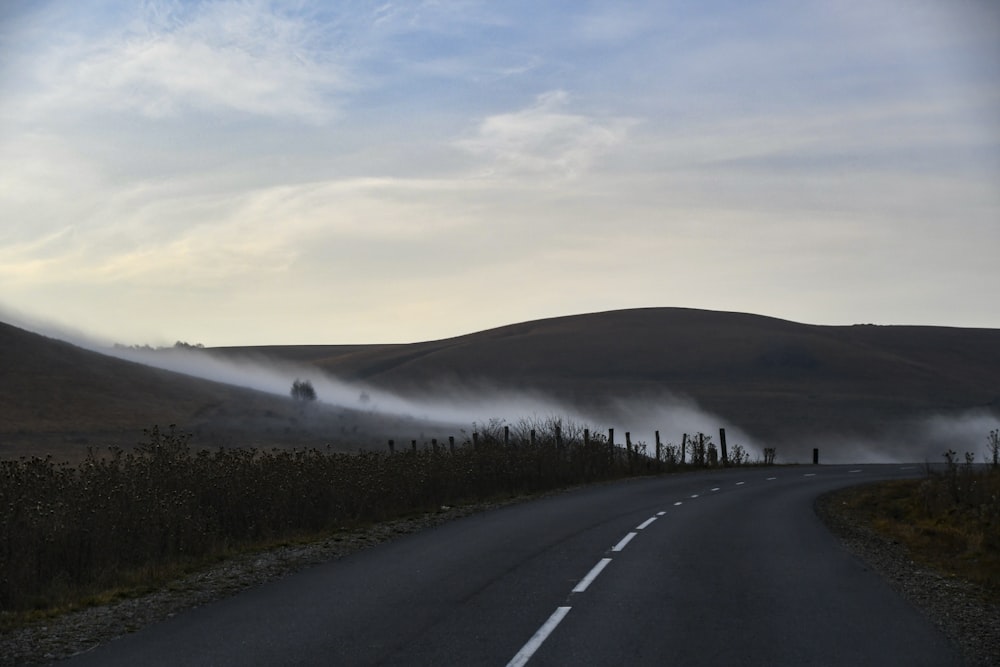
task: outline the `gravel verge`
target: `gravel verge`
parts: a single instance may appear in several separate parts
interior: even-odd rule
[[[1000,605],[986,602],[977,586],[967,581],[945,575],[914,562],[903,545],[878,533],[861,518],[849,510],[844,500],[856,491],[857,487],[835,491],[820,497],[814,506],[818,515],[849,551],[888,581],[889,585],[927,617],[961,650],[968,664],[973,667],[1000,667]]]

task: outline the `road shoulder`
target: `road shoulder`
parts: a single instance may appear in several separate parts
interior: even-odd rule
[[[971,666],[1000,667],[1000,605],[987,603],[978,594],[974,585],[964,580],[947,576],[915,563],[902,545],[878,533],[861,517],[850,510],[846,499],[860,487],[854,487],[825,494],[816,500],[815,507],[816,513],[847,549],[874,571],[884,577],[894,589],[924,614],[958,646]]]

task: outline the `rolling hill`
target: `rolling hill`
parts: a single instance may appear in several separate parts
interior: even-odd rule
[[[570,316],[520,323],[443,340],[409,344],[282,346],[214,348],[199,353],[222,359],[261,359],[310,365],[353,385],[416,396],[435,393],[443,387],[473,391],[484,386],[543,392],[586,413],[605,415],[613,401],[669,401],[671,395],[693,398],[699,406],[761,441],[799,444],[818,435],[863,436],[906,435],[901,426],[932,416],[959,416],[971,410],[1000,415],[1000,330],[902,326],[815,326],[748,314],[672,308],[650,308]],[[331,443],[353,447],[426,431],[426,423],[349,408],[321,407],[307,416],[287,398],[226,385],[111,358],[6,325],[0,325],[0,457],[27,450],[84,450],[87,444],[132,443],[149,425],[173,423],[193,432],[203,444],[308,445]]]
[[[107,445],[129,447],[145,440],[144,429],[173,424],[193,435],[193,442],[199,446],[318,447],[329,445],[346,450],[383,441],[382,427],[394,425],[362,411],[316,404],[305,406],[285,397],[194,377],[108,356],[8,325],[0,322],[0,458],[51,454],[58,459],[73,460],[85,455],[88,447],[102,448]],[[412,428],[428,428],[421,422]]]
[[[257,349],[264,354],[310,361],[336,376],[388,388],[428,391],[440,383],[477,385],[486,382],[503,387],[540,389],[573,404],[594,410],[616,397],[655,398],[667,392],[692,398],[702,407],[737,424],[757,438],[789,441],[821,433],[851,435],[889,431],[901,422],[936,415],[954,416],[973,409],[1000,413],[1000,330],[917,326],[816,326],[749,314],[674,308],[650,308],[579,315],[528,322],[438,341],[404,345]]]

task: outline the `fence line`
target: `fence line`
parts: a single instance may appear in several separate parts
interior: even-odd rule
[[[500,432],[499,427],[492,432],[472,432],[471,437],[458,442],[454,436],[448,436],[448,452],[454,455],[464,448],[476,449],[486,444],[497,445],[512,449],[525,448],[532,450],[550,445],[567,456],[575,449],[590,450],[596,442],[606,446],[608,463],[612,465],[618,462],[628,466],[628,474],[632,474],[637,465],[653,466],[659,471],[680,467],[729,467],[751,463],[748,452],[740,444],[734,444],[731,451],[724,426],[719,428],[718,447],[710,435],[700,432],[694,434],[682,433],[680,445],[662,441],[660,429],[654,432],[654,450],[647,453],[647,445],[641,441],[633,443],[631,431],[626,431],[624,447],[615,441],[615,428],[609,428],[606,436],[592,433],[589,428],[583,428],[578,437],[564,438],[560,425],[553,425],[551,434],[540,434],[537,428],[530,428],[520,435],[505,424]],[[773,466],[776,458],[776,448],[764,448],[762,456],[755,463]],[[422,447],[436,453],[444,453],[435,437]],[[387,443],[390,454],[396,453],[395,440],[391,439]],[[418,440],[411,440],[411,452],[418,452]],[[813,450],[813,463],[818,465],[819,457],[818,448]]]

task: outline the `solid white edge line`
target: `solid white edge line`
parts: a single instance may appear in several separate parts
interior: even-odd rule
[[[558,607],[557,609],[511,660],[506,667],[521,667],[526,664],[547,638],[563,619],[572,607]]]
[[[612,548],[612,552],[618,552],[622,551],[625,547],[638,533],[630,532]]]
[[[572,593],[580,593],[585,592],[588,587],[612,560],[611,558],[604,558],[599,561],[577,585],[572,589]]]
[[[643,530],[651,524],[656,521],[657,517],[653,516],[637,526],[635,530]]]

